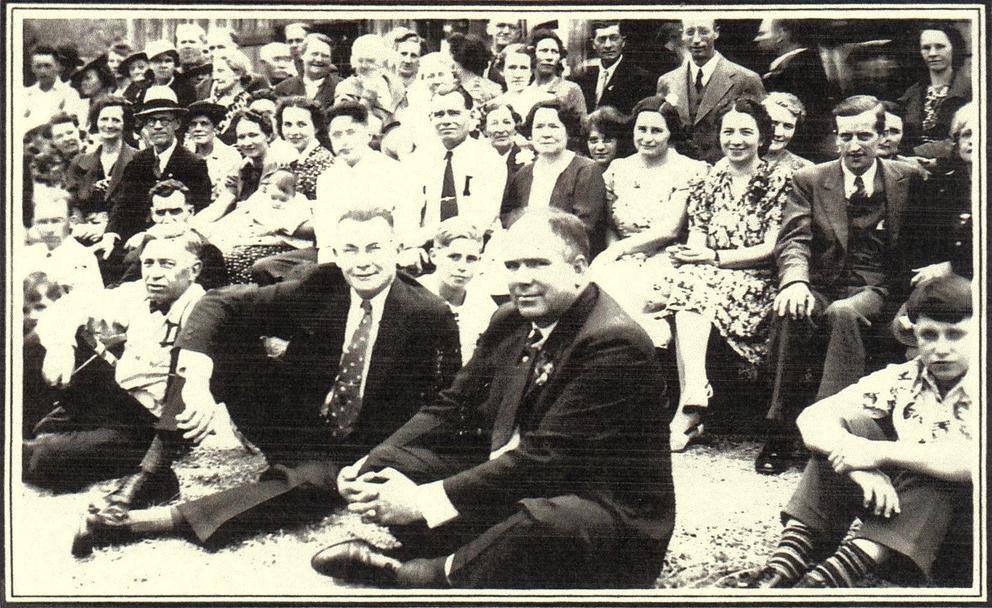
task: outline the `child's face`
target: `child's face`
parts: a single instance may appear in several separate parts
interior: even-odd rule
[[[287,179],[274,183],[270,182],[266,184],[265,188],[267,192],[274,204],[280,204],[287,203],[295,197],[295,185],[292,181]]]
[[[440,281],[449,287],[463,289],[474,277],[477,271],[477,265],[481,258],[481,244],[468,238],[457,238],[446,247],[432,251],[431,257],[436,266],[436,271]]]
[[[24,319],[23,320],[23,326],[24,334],[27,334],[35,329],[42,314],[53,304],[54,300],[48,297],[47,294],[31,294],[30,301],[26,301],[23,308]]]

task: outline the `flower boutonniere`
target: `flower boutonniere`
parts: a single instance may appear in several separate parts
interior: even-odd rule
[[[531,163],[535,160],[535,155],[533,151],[529,149],[523,148],[516,153],[515,160],[515,164],[520,165],[526,165]]]
[[[534,384],[537,386],[544,386],[548,381],[550,376],[554,371],[554,362],[549,360],[540,362],[535,366],[535,375]]]

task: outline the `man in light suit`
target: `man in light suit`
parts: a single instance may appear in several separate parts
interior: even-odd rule
[[[331,60],[333,44],[330,38],[322,34],[308,34],[304,40],[302,51],[303,71],[301,76],[288,78],[279,83],[274,89],[275,93],[280,97],[293,96],[304,96],[317,102],[325,112],[333,106],[335,89],[341,78],[335,73],[336,69]]]
[[[446,304],[410,278],[396,275],[397,246],[389,210],[363,206],[345,212],[339,220],[335,249],[337,265],[319,265],[306,277],[265,287],[237,286],[210,291],[192,311],[177,341],[175,389],[185,407],[174,419],[187,440],[198,441],[210,433],[218,401],[226,402],[232,420],[243,434],[267,456],[270,467],[259,480],[176,506],[129,511],[114,504],[85,516],[73,544],[74,555],[87,555],[93,547],[116,539],[128,540],[142,534],[191,533],[199,543],[217,545],[247,532],[312,521],[330,513],[338,503],[335,481],[339,466],[350,463],[390,435],[449,383],[460,365],[458,326]],[[273,352],[262,336],[282,338],[281,352]]]
[[[652,586],[659,574],[674,524],[674,497],[667,440],[665,385],[648,335],[605,293],[587,281],[588,238],[581,220],[555,208],[525,214],[508,230],[502,249],[512,300],[495,314],[470,361],[457,375],[450,389],[354,466],[342,471],[338,486],[352,511],[389,527],[403,543],[403,551],[385,555],[361,540],[341,541],[322,550],[311,561],[316,570],[333,577],[381,585],[488,588],[612,588]],[[467,418],[482,431],[475,439],[458,434]]]
[[[914,193],[919,192],[925,175],[915,164],[877,159],[877,149],[885,124],[885,109],[876,97],[861,95],[848,98],[833,108],[840,159],[799,170],[793,177],[794,187],[785,208],[775,251],[780,284],[772,326],[771,364],[775,377],[769,413],[769,438],[755,465],[759,473],[778,474],[788,466],[787,440],[792,434],[796,417],[810,402],[806,378],[810,366],[823,369],[814,400],[823,400],[863,377],[867,370],[866,344],[884,338],[871,330],[882,327],[883,308],[898,267],[895,261],[903,213]]]
[[[765,97],[766,92],[759,75],[728,60],[715,50],[715,42],[719,36],[719,29],[711,19],[693,17],[682,20],[682,43],[688,48],[690,57],[683,65],[659,77],[657,84],[657,94],[663,96],[674,94],[677,98],[677,108],[684,127],[691,132],[696,147],[695,156],[710,163],[717,162],[723,155],[719,142],[719,119],[724,109],[740,96],[748,96],[760,101]]]
[[[624,62],[623,52],[626,41],[619,21],[597,21],[591,25],[593,33],[592,45],[599,59],[599,63],[582,70],[573,77],[574,81],[579,84],[586,99],[586,105],[590,112],[599,107],[612,106],[624,114],[629,114],[635,104],[642,99],[654,94],[649,73],[628,60]]]

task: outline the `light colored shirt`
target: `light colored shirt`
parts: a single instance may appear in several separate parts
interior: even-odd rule
[[[372,308],[372,322],[366,347],[360,388],[360,392],[364,397],[364,392],[373,351],[382,319],[386,299],[392,287],[392,282],[388,286],[370,300]],[[345,342],[343,346],[347,348],[365,313],[361,306],[362,297],[352,289],[350,300],[345,332]]]
[[[63,112],[78,115],[81,102],[78,92],[67,83],[57,79],[50,91],[42,91],[38,83],[25,88],[18,101],[25,110],[23,116],[24,121],[13,121],[22,127],[25,132],[35,127],[46,123],[57,114]],[[86,124],[81,124],[82,129]]]
[[[157,417],[161,415],[171,363],[172,350],[182,325],[188,317],[194,305],[205,293],[201,285],[193,284],[174,302],[166,315],[159,311],[150,312],[148,293],[142,280],[123,284],[116,288],[70,294],[56,302],[39,322],[37,331],[41,343],[48,348],[65,348],[73,346],[77,329],[87,323],[105,336],[127,334],[124,350],[115,367],[115,379],[117,384]]]
[[[601,62],[599,69],[599,73],[596,91],[596,103],[598,104],[601,99],[603,94],[606,90],[606,86],[612,78],[618,66],[623,59],[622,55],[609,67],[604,67]]]
[[[872,196],[874,192],[875,180],[878,168],[878,161],[872,163],[866,172],[860,176],[863,181],[866,196]],[[845,198],[849,200],[856,190],[855,181],[857,176],[850,171],[845,164],[841,161],[842,172],[844,180]]]
[[[312,100],[315,98],[318,91],[326,79],[326,77],[319,80],[312,80],[305,77],[302,78],[307,98]]]
[[[713,56],[702,66],[698,66],[690,59],[688,62],[690,73],[690,86],[693,86],[696,80],[698,72],[702,71],[702,83],[705,88],[723,55],[716,51]]]
[[[68,292],[78,289],[89,290],[102,290],[104,286],[97,259],[93,252],[74,238],[67,236],[61,245],[50,251],[44,243],[38,243],[27,246],[24,250],[24,261],[18,263],[18,267],[24,269],[25,275],[35,272],[44,272],[52,280],[58,283]]]
[[[177,139],[173,139],[172,143],[167,149],[160,153],[154,150],[160,173],[164,175],[166,167],[177,147],[178,143]]]
[[[466,365],[471,358],[480,337],[487,328],[492,317],[498,307],[490,295],[482,288],[471,287],[466,289],[465,299],[461,305],[456,305],[446,302],[455,317],[459,329],[461,356],[462,365]],[[436,273],[419,277],[418,281],[434,294],[440,296],[440,286]]]
[[[240,153],[232,146],[227,145],[216,137],[213,142],[212,152],[204,157],[214,192],[219,192],[224,186],[225,177],[238,174],[243,159]]]
[[[533,179],[529,194],[527,206],[529,210],[544,209],[550,207],[551,196],[557,181],[560,176],[575,156],[574,152],[566,151],[552,164],[548,164],[542,161],[539,156],[535,161],[533,167]]]

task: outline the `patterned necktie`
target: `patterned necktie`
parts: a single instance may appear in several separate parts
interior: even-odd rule
[[[850,197],[849,202],[853,205],[859,205],[864,203],[868,198],[864,182],[861,176],[856,176],[854,182],[855,190]]]
[[[452,161],[453,152],[449,149],[445,155],[446,164],[443,179],[440,204],[440,220],[442,221],[458,215],[458,209]]]
[[[367,349],[372,323],[372,306],[370,301],[362,299],[361,306],[364,313],[348,345],[342,354],[338,372],[333,389],[325,398],[321,411],[321,416],[329,419],[333,427],[332,434],[335,438],[343,438],[350,434],[356,421],[362,405],[361,387]]]

